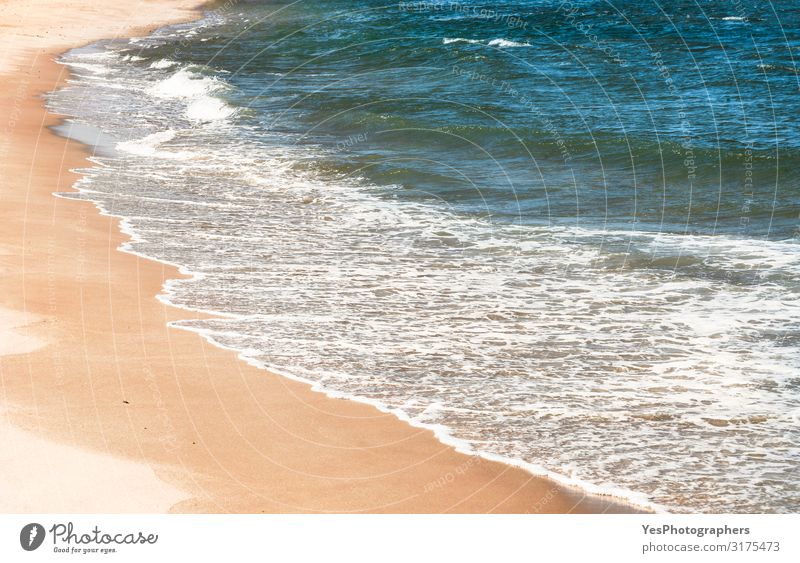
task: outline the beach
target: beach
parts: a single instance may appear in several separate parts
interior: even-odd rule
[[[62,52],[100,39],[144,34],[158,26],[199,17],[196,2],[156,1],[130,3],[65,1],[27,2],[12,0],[0,4],[1,45],[0,128],[0,337],[0,435],[5,443],[0,466],[0,509],[4,512],[215,512],[238,513],[331,512],[527,512],[567,513],[628,512],[636,508],[607,496],[593,496],[511,466],[461,453],[437,440],[430,430],[414,427],[367,404],[325,396],[305,384],[251,366],[232,352],[212,345],[198,333],[168,327],[169,322],[208,317],[166,305],[156,298],[167,280],[182,277],[177,268],[117,250],[127,240],[117,219],[100,214],[92,202],[58,199],[53,192],[69,192],[78,177],[71,169],[87,166],[87,149],[50,131],[63,119],[46,111],[42,97],[68,80],[67,69],[53,60]]]

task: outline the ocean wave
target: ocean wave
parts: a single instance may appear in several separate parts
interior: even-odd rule
[[[483,42],[479,40],[461,38],[443,38],[443,44],[460,43],[460,42],[472,44],[479,44]]]
[[[213,94],[229,89],[228,85],[214,76],[206,76],[185,68],[176,72],[167,78],[157,83],[148,90],[150,94],[158,98],[179,99],[186,99],[188,104],[185,110],[185,116],[191,121],[199,123],[219,122],[237,114],[238,110]]]
[[[158,150],[161,145],[174,139],[177,134],[175,130],[171,129],[154,133],[142,138],[118,143],[115,148],[120,151],[133,155],[155,157],[182,160],[193,157],[194,153],[186,151],[180,151],[174,152],[170,151]]]
[[[488,42],[488,46],[492,46],[505,48],[520,47],[528,47],[532,46],[528,43],[521,43],[509,40],[498,38],[499,39],[494,39]]]
[[[109,68],[103,65],[99,64],[86,63],[74,62],[70,62],[69,66],[74,69],[74,68],[86,70],[95,74],[106,74],[111,71]]]
[[[76,53],[73,57],[83,60],[83,59],[98,60],[105,60],[114,59],[118,57],[118,53],[113,50],[107,49],[105,50],[92,50],[85,52]]]
[[[149,68],[154,69],[165,69],[173,67],[177,65],[178,63],[172,60],[168,59],[160,59],[150,64]]]
[[[232,107],[220,99],[212,97],[203,97],[191,103],[187,109],[186,114],[189,119],[196,122],[214,122],[224,120],[237,114],[238,110]]]
[[[187,69],[181,69],[169,77],[159,82],[149,89],[149,93],[157,97],[166,98],[192,98],[210,94],[225,89],[226,86],[219,80],[213,77],[202,76]]]
[[[482,40],[472,39],[458,37],[454,38],[443,38],[443,44],[461,43],[476,44],[485,44],[489,46],[505,48],[522,47],[530,47],[530,43],[522,43],[500,38],[493,39],[486,42]]]

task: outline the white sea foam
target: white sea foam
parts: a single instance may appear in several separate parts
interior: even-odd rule
[[[527,43],[521,43],[500,38],[491,40],[485,43],[483,40],[462,38],[443,38],[443,44],[461,43],[476,44],[485,44],[489,46],[505,48],[522,47],[530,47],[531,45]]]
[[[169,59],[160,59],[150,64],[149,68],[154,69],[165,69],[173,67],[177,65],[177,62]]]
[[[476,44],[483,43],[479,40],[470,39],[462,38],[443,38],[443,44],[459,43],[463,43]]]
[[[196,122],[214,122],[224,120],[236,114],[237,110],[219,99],[211,97],[204,97],[194,101],[188,106],[186,114],[189,119]]]
[[[187,69],[181,69],[167,78],[157,83],[148,90],[154,96],[166,98],[192,98],[210,94],[224,89],[224,84],[220,81],[212,77],[207,77],[193,72]]]
[[[175,136],[176,132],[172,129],[151,134],[141,139],[117,143],[116,148],[122,151],[143,156],[152,156],[156,151],[156,147],[165,142],[172,140]]]
[[[100,64],[85,63],[79,62],[72,62],[68,64],[71,68],[75,68],[85,70],[99,75],[106,74],[111,70],[108,67]]]
[[[178,132],[172,129],[153,133],[142,138],[118,143],[116,146],[117,150],[127,153],[136,155],[177,160],[186,160],[195,157],[197,153],[182,150],[174,151],[160,149],[161,145],[174,139]]]
[[[191,121],[200,123],[219,122],[236,115],[237,110],[213,94],[218,93],[228,88],[226,84],[214,77],[205,76],[187,69],[181,69],[150,88],[149,92],[156,97],[167,98],[178,98],[187,100],[185,115]]]
[[[488,45],[498,47],[504,48],[523,47],[530,47],[531,45],[527,43],[522,43],[504,39],[498,38],[499,39],[494,39],[488,42]]]
[[[109,49],[102,50],[94,49],[83,51],[84,52],[75,53],[73,58],[83,60],[110,60],[120,57],[116,51]]]

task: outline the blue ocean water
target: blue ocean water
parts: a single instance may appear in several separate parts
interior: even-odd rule
[[[102,42],[64,55],[74,77],[49,103],[74,123],[95,128],[103,137],[77,197],[92,199],[136,237],[127,249],[184,266],[197,277],[168,284],[165,299],[182,306],[224,313],[222,320],[177,323],[272,369],[313,382],[326,391],[368,400],[437,431],[445,441],[595,490],[679,511],[796,512],[800,507],[800,355],[800,119],[795,51],[800,45],[800,12],[789,1],[646,1],[388,2],[330,1],[217,3],[200,22],[164,28],[151,36]]]

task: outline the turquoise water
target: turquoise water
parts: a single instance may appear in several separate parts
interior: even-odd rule
[[[178,305],[224,313],[223,320],[178,323],[263,365],[335,393],[367,400],[438,432],[442,440],[583,486],[678,511],[797,512],[800,500],[796,477],[800,461],[800,253],[800,150],[796,51],[800,13],[788,2],[411,2],[323,1],[319,2],[220,4],[200,22],[165,28],[148,37],[99,43],[63,56],[74,74],[69,87],[50,97],[52,107],[103,133],[79,196],[120,217],[135,238],[128,250],[182,265],[197,277],[169,284],[164,298]]]

